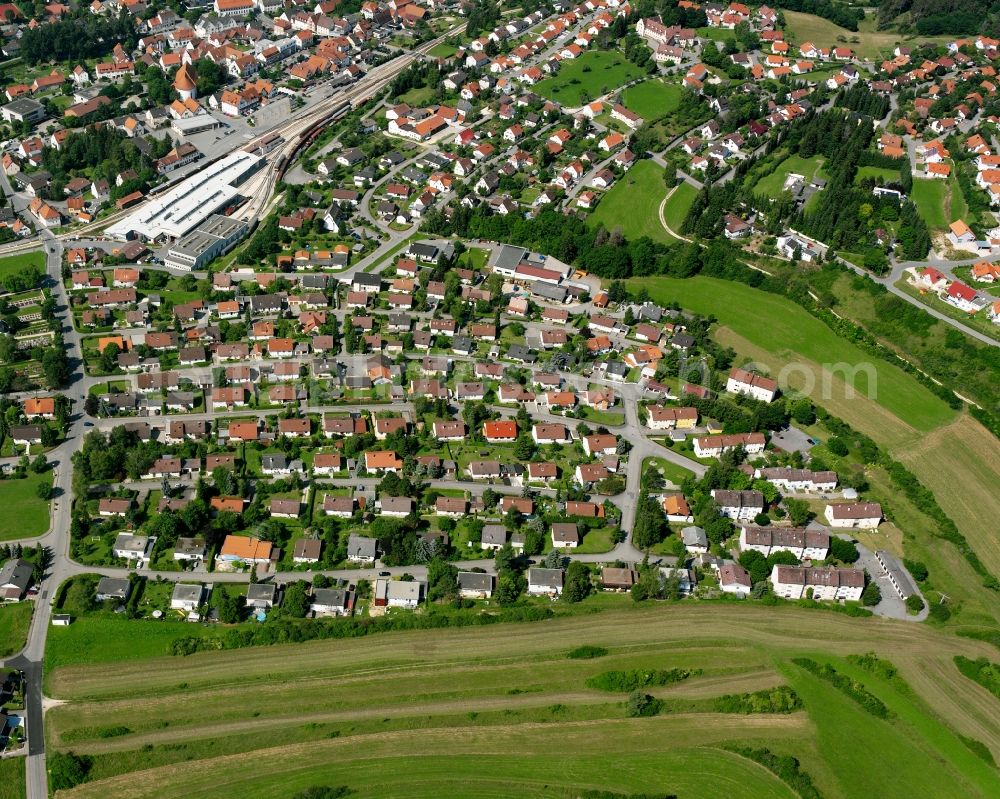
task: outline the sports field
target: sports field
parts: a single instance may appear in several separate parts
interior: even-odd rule
[[[668,191],[663,181],[663,169],[651,160],[642,160],[620,178],[610,190],[604,194],[597,207],[587,220],[594,227],[601,223],[609,231],[619,227],[626,238],[631,239],[647,236],[655,241],[670,244],[678,241],[662,227],[659,218],[659,206]]]
[[[592,50],[575,59],[563,61],[557,75],[540,81],[533,89],[540,96],[557,101],[567,107],[578,107],[616,89],[626,83],[642,76],[643,72],[618,52]]]
[[[824,798],[849,799],[877,784],[879,797],[990,797],[1000,792],[1000,773],[975,756],[957,735],[973,738],[1000,755],[1000,701],[956,671],[952,655],[991,656],[988,644],[951,637],[926,625],[849,617],[825,611],[731,603],[634,604],[622,596],[620,610],[489,628],[392,633],[356,639],[148,660],[118,665],[111,681],[104,665],[59,669],[51,676],[50,694],[70,702],[53,707],[47,715],[50,748],[93,757],[89,781],[58,797],[289,797],[311,785],[342,786],[368,797],[578,796],[586,790],[672,794],[687,797],[796,797],[789,785],[763,766],[721,748],[732,743],[795,756]],[[623,694],[597,690],[587,681],[605,671],[679,669],[693,672],[686,680],[642,689],[664,703],[659,716],[626,719]],[[887,721],[870,715],[845,694],[790,662],[798,655],[833,664],[889,706],[893,715]],[[792,713],[723,713],[719,696],[772,690],[791,686],[804,708]],[[891,659],[905,681],[883,679],[842,659],[870,651]],[[588,660],[566,657],[582,643],[605,648],[608,654]]]
[[[680,86],[676,84],[669,84],[658,78],[654,78],[629,87],[623,93],[623,103],[627,108],[641,117],[648,122],[662,117],[678,108],[682,92]]]

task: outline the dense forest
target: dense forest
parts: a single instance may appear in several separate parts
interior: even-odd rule
[[[905,26],[922,35],[970,35],[981,33],[995,36],[1000,18],[1000,2],[996,0],[884,0],[879,6],[877,21],[879,28],[883,29],[895,23],[900,15],[908,12],[910,22]]]
[[[21,40],[21,58],[30,65],[51,61],[77,61],[104,56],[111,52],[117,43],[122,43],[126,50],[131,51],[137,46],[137,36],[132,18],[127,12],[123,11],[116,17],[104,17],[93,15],[87,10],[82,10],[75,16],[71,16],[54,23],[41,25],[34,29],[24,28]]]

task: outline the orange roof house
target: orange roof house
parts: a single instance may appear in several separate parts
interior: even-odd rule
[[[504,420],[502,421],[489,421],[484,424],[484,436],[488,442],[493,443],[507,441],[514,441],[517,436],[517,425],[515,421]]]
[[[377,470],[397,471],[402,469],[403,464],[394,451],[390,450],[382,451],[369,451],[365,453],[365,461],[366,469],[370,471]]]
[[[230,439],[238,439],[244,441],[254,441],[258,440],[258,423],[255,421],[247,422],[231,422],[228,429]]]
[[[231,512],[239,514],[242,513],[244,506],[244,499],[240,497],[228,496],[217,496],[211,498],[210,503],[211,509],[219,512]]]
[[[227,535],[220,550],[219,557],[224,560],[230,561],[259,562],[266,562],[270,560],[273,547],[271,543],[252,537],[232,535]]]
[[[23,406],[25,415],[29,417],[41,416],[44,417],[50,417],[54,415],[55,405],[53,397],[40,397],[36,398],[30,398],[25,400]]]

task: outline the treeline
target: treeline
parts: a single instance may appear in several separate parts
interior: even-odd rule
[[[899,250],[906,259],[924,258],[931,245],[929,231],[913,204],[907,200],[900,204],[893,198],[876,196],[868,189],[854,185],[854,181],[864,153],[868,152],[874,134],[870,116],[845,115],[835,110],[815,115],[790,131],[789,144],[794,147],[797,139],[798,154],[806,159],[817,153],[825,157],[825,168],[829,176],[826,187],[820,192],[816,207],[795,217],[792,221],[796,228],[838,250],[858,251],[870,247],[872,228],[875,224],[898,220]],[[850,102],[861,105],[875,101],[865,101],[861,94],[851,95]]]
[[[645,237],[628,242],[619,231],[591,230],[581,218],[565,215],[553,209],[546,209],[531,220],[515,214],[505,216],[494,214],[483,205],[473,209],[462,206],[453,208],[450,220],[440,211],[428,212],[421,230],[438,235],[453,235],[466,239],[481,239],[507,242],[550,254],[567,263],[573,263],[605,279],[623,279],[634,276],[665,274],[684,276],[674,271],[674,263],[679,260],[687,263],[687,258],[682,252],[680,260],[675,257],[683,248],[677,245],[667,246]],[[697,245],[690,253],[697,262]]]
[[[724,744],[723,748],[740,756],[756,762],[773,773],[789,786],[802,799],[823,799],[822,795],[816,787],[808,773],[801,770],[801,765],[798,759],[790,755],[778,755],[765,748],[756,749],[735,744]]]
[[[627,693],[646,687],[659,686],[677,683],[701,674],[701,669],[635,670],[617,670],[602,672],[588,679],[586,683],[588,687],[603,691]]]
[[[741,694],[729,694],[716,697],[710,702],[713,712],[748,715],[765,713],[784,714],[791,713],[803,707],[802,700],[790,686],[782,685],[771,689]]]
[[[981,32],[988,33],[995,32],[1000,11],[1000,3],[995,0],[884,0],[879,4],[878,25],[881,30],[893,23],[903,14],[909,12],[909,25],[918,33],[925,35],[970,35]]]
[[[451,627],[483,626],[501,623],[530,622],[550,619],[556,616],[550,608],[525,606],[505,608],[497,612],[404,614],[376,617],[353,617],[331,620],[279,620],[269,624],[227,629],[217,636],[203,637],[184,636],[171,642],[168,654],[184,656],[201,651],[227,650],[257,646],[267,646],[318,640],[356,638],[378,633],[402,630],[435,629]]]
[[[465,35],[471,39],[476,38],[485,33],[492,31],[497,25],[500,19],[500,13],[497,3],[493,0],[477,0],[472,7],[467,9],[466,15],[467,25]]]
[[[75,15],[52,23],[40,25],[33,29],[24,26],[21,39],[21,58],[30,65],[51,61],[78,61],[103,57],[112,51],[115,45],[119,43],[129,52],[137,46],[137,36],[132,18],[127,12],[122,11],[116,16],[105,17],[92,14],[84,8]]]
[[[821,664],[808,658],[793,658],[792,662],[819,678],[829,683],[854,701],[866,711],[877,718],[888,719],[893,715],[889,708],[879,699],[868,691],[860,682],[841,673],[830,664]]]

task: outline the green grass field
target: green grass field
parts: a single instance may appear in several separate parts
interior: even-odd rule
[[[693,475],[693,472],[664,458],[656,457],[646,458],[643,462],[643,473],[648,468],[654,468],[660,472],[666,480],[670,481],[676,485],[680,485],[684,480]]]
[[[896,182],[900,180],[900,173],[898,169],[890,169],[881,167],[869,166],[860,166],[856,172],[855,182],[859,183],[866,178],[870,178],[881,179],[883,183]]]
[[[39,251],[34,251],[0,258],[0,283],[9,276],[18,272],[28,266],[34,265],[44,271],[45,269],[45,254]]]
[[[695,187],[685,181],[677,185],[666,203],[664,210],[664,218],[669,228],[676,233],[679,233],[694,201],[697,197],[698,191]]]
[[[945,42],[955,37],[931,36],[904,36],[894,31],[875,31],[872,13],[859,26],[859,32],[849,31],[827,20],[815,15],[785,10],[783,12],[786,22],[786,40],[797,45],[808,41],[819,47],[850,46],[861,58],[877,60],[889,55],[897,43]]]
[[[642,71],[616,51],[604,51],[592,50],[575,59],[563,62],[557,75],[539,82],[533,90],[540,96],[557,101],[565,106],[572,107],[580,106],[616,89],[626,83],[642,76]]]
[[[793,173],[802,175],[807,183],[812,179],[824,160],[822,156],[816,155],[807,159],[797,155],[792,155],[787,158],[772,172],[758,181],[754,187],[755,193],[775,198],[781,195],[785,181],[788,175]]]
[[[920,215],[931,229],[939,230],[946,228],[952,220],[949,213],[948,192],[948,183],[942,180],[914,178],[911,197]]]
[[[25,799],[26,795],[25,768],[26,758],[20,757],[0,758],[0,799]]]
[[[0,541],[13,540],[36,537],[45,533],[49,526],[49,502],[39,498],[36,493],[39,485],[45,483],[52,484],[52,474],[49,470],[41,475],[30,471],[25,479],[9,479],[0,481],[0,504],[6,509],[6,513],[0,516]]]
[[[872,430],[873,412],[879,408],[918,431],[929,431],[955,418],[955,412],[909,375],[883,361],[876,360],[859,348],[839,337],[825,325],[789,300],[737,283],[700,276],[691,279],[645,278],[640,281],[655,302],[665,303],[675,301],[694,312],[717,317],[720,323],[760,351],[745,353],[770,363],[775,374],[788,363],[797,365],[787,371],[794,387],[812,388],[808,393],[834,412],[855,424],[869,422],[858,426],[876,436],[880,428]],[[867,368],[860,368],[849,378],[856,392],[854,399],[847,398],[847,381],[830,376],[831,365],[870,366],[872,381]]]
[[[667,84],[661,79],[651,79],[629,87],[623,93],[623,104],[630,110],[642,117],[648,122],[661,117],[677,109],[679,105],[682,91],[678,84]]]
[[[971,219],[969,215],[969,207],[957,177],[953,171],[948,181],[950,206],[949,209],[951,219],[948,222],[960,219],[967,221],[971,224],[975,224],[976,220]]]
[[[449,58],[453,56],[458,48],[454,46],[443,42],[436,45],[428,51],[428,55],[434,58]]]
[[[172,621],[130,620],[108,613],[77,617],[69,627],[54,627],[48,633],[45,664],[47,672],[62,666],[85,664],[102,664],[140,660],[165,655],[172,641],[180,637],[207,635],[213,632],[211,628],[200,625]]]
[[[34,606],[31,601],[24,601],[0,606],[0,657],[7,657],[20,651],[26,642]]]
[[[735,40],[735,31],[722,28],[717,28],[705,26],[697,29],[698,36],[710,39],[714,41],[719,41],[723,42],[731,40]]]
[[[597,208],[590,215],[588,220],[592,227],[602,223],[609,232],[618,226],[629,240],[646,236],[656,241],[669,244],[677,241],[661,226],[659,218],[659,206],[667,192],[663,179],[663,169],[652,161],[644,160],[635,165],[603,196]]]
[[[1000,752],[1000,702],[956,671],[952,655],[979,656],[991,647],[920,625],[793,608],[731,603],[634,604],[626,596],[588,599],[604,611],[499,627],[389,633],[363,638],[128,662],[117,665],[111,681],[104,664],[57,669],[50,677],[49,695],[71,701],[51,708],[46,719],[50,751],[71,751],[94,758],[89,781],[58,797],[285,797],[312,785],[345,786],[363,796],[571,797],[589,790],[674,794],[685,797],[796,797],[795,792],[768,770],[721,748],[730,742],[794,755],[825,799],[851,799],[876,784],[878,796],[992,797],[1000,790],[1000,775],[963,746],[957,732]],[[610,669],[695,669],[690,679],[645,690],[665,703],[660,716],[626,719],[622,695],[588,687],[587,679]],[[885,722],[868,715],[846,695],[790,662],[802,655],[835,665],[885,702],[895,715]],[[789,684],[803,700],[805,709],[794,713],[737,715],[718,712],[717,697],[776,688]],[[907,683],[885,681],[848,664],[843,657],[869,651],[891,660]],[[605,647],[609,654],[590,660],[567,659],[567,652],[581,644]]]

